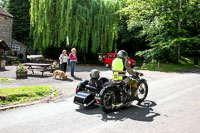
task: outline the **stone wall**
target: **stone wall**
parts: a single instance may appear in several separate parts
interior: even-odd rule
[[[20,46],[20,51],[16,51],[18,56],[21,53],[23,54],[23,59],[26,60],[26,56],[28,56],[26,55],[26,51],[27,51],[27,46],[23,44],[21,42],[18,42],[17,40],[14,39],[12,39],[12,46],[14,45],[19,45]],[[12,48],[13,48],[13,47]]]
[[[11,49],[12,41],[12,27],[13,19],[10,17],[5,16],[0,14],[0,40],[4,40]]]

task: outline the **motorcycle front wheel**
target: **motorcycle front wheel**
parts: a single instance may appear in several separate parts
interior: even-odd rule
[[[146,81],[143,80],[139,82],[137,92],[138,92],[136,96],[135,97],[138,102],[143,102],[147,96],[148,92],[148,85]]]
[[[101,107],[104,112],[109,113],[113,111],[112,105],[114,102],[115,92],[111,90],[106,90],[102,96],[102,106]]]

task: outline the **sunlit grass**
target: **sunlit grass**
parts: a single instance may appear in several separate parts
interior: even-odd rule
[[[42,98],[51,94],[52,94],[53,91],[56,91],[55,88],[48,86],[31,86],[29,87],[10,88],[0,88],[0,104],[4,105],[9,104],[14,104],[26,102],[35,100],[42,99]]]
[[[192,64],[194,63],[194,59],[192,58],[181,57],[180,61],[179,59],[179,64],[165,63],[152,63],[145,65],[147,66],[142,67],[138,67],[137,70],[147,70],[154,71],[169,72],[173,72],[182,70],[189,69],[193,68],[200,67],[200,65],[196,65]],[[200,64],[200,60],[199,63]]]
[[[6,78],[0,78],[0,83],[11,83],[11,81]]]

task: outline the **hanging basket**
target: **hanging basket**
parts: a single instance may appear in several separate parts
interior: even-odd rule
[[[22,71],[24,72],[16,72],[16,79],[23,79],[27,78],[27,71]]]

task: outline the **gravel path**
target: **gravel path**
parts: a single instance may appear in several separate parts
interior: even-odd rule
[[[102,66],[81,65],[78,65],[76,68],[75,76],[78,78],[74,78],[70,77],[69,68],[67,74],[68,78],[65,80],[54,79],[51,73],[47,72],[44,73],[44,77],[41,77],[41,72],[37,71],[36,70],[34,75],[32,75],[30,70],[28,73],[28,79],[20,79],[16,80],[15,69],[16,71],[16,66],[6,66],[6,71],[0,71],[0,78],[8,78],[13,82],[11,83],[4,83],[0,84],[0,88],[7,88],[25,86],[35,86],[33,85],[43,86],[48,85],[53,86],[59,90],[60,96],[59,100],[63,100],[74,95],[75,89],[77,85],[80,81],[85,79],[89,79],[89,74],[90,70],[95,69],[99,69],[101,73],[101,77],[105,77],[110,78],[112,77],[112,72],[110,68],[106,68]],[[170,78],[185,73],[168,73],[164,72],[146,71],[143,70],[139,72],[141,72],[144,74],[143,78],[145,78],[148,82],[152,82],[158,80],[166,78]]]

